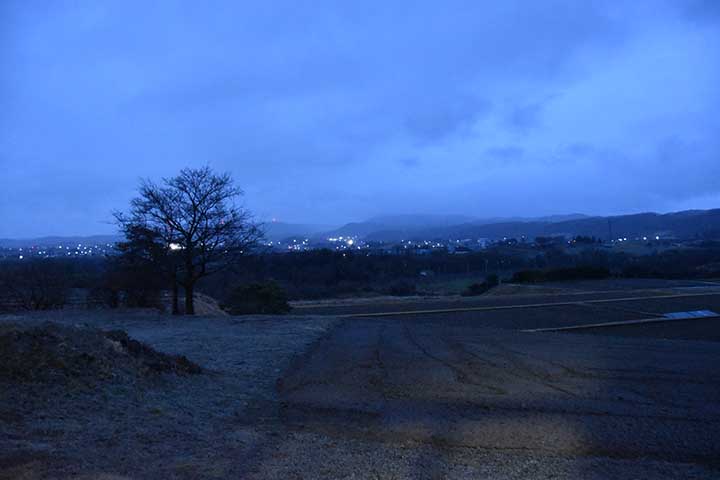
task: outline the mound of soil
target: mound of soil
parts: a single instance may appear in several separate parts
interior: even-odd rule
[[[194,295],[195,314],[199,316],[230,316],[225,310],[224,311],[217,300],[210,296],[205,294],[196,292]],[[172,296],[170,291],[164,291],[161,296],[161,306],[163,311],[167,313],[172,312]],[[178,299],[179,312],[184,315],[185,309],[185,297],[181,294]]]
[[[230,315],[226,311],[222,309],[218,301],[211,296],[200,293],[194,294],[195,310],[196,315],[209,316],[226,316]]]
[[[25,326],[17,324],[0,324],[0,380],[39,382],[62,382],[77,378],[92,380],[110,380],[148,377],[162,373],[185,374],[199,374],[203,370],[185,357],[165,354],[129,337],[125,331],[104,331],[92,328],[63,326],[49,322],[38,326]]]

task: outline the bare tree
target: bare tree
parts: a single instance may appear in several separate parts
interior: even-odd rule
[[[61,261],[41,259],[36,260],[31,259],[5,263],[0,271],[0,310],[47,310],[61,308],[66,304],[69,290],[67,263]]]
[[[149,180],[142,180],[139,190],[139,196],[132,199],[129,214],[116,213],[115,217],[121,229],[126,233],[139,228],[151,232],[176,261],[165,261],[164,266],[158,265],[158,269],[171,268],[170,277],[184,288],[185,294],[185,314],[194,314],[193,294],[198,280],[235,264],[239,256],[244,254],[257,245],[263,234],[259,224],[255,223],[250,212],[235,203],[244,193],[237,187],[229,174],[218,174],[208,167],[197,169],[184,168],[176,177],[163,179],[159,185]]]
[[[159,306],[162,288],[166,288],[169,282],[172,286],[172,314],[179,314],[177,273],[179,263],[181,259],[178,253],[168,248],[168,244],[154,231],[136,223],[128,222],[123,225],[125,240],[116,244],[117,254],[111,256],[108,262],[108,272],[105,277],[105,288],[111,292],[105,292],[112,304],[115,299],[112,292],[123,292],[125,303],[136,306]]]

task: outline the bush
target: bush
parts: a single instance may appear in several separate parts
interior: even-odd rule
[[[103,285],[94,287],[89,290],[87,300],[87,307],[93,307],[117,308],[120,306],[121,298],[121,292],[112,288]]]
[[[461,296],[476,296],[485,293],[488,289],[486,286],[485,282],[481,283],[474,283],[469,285],[461,294]]]
[[[581,266],[579,267],[554,269],[545,271],[541,270],[522,270],[514,273],[511,279],[511,283],[532,283],[552,281],[577,280],[588,279],[602,279],[610,276],[610,272],[607,268],[587,266]]]
[[[574,268],[560,268],[556,270],[549,270],[547,277],[549,281],[564,280],[597,280],[610,277],[610,270],[602,267],[576,267]]]
[[[463,296],[475,296],[480,295],[495,287],[499,284],[499,277],[495,274],[491,274],[481,283],[474,283],[468,286],[461,294]]]
[[[274,282],[268,282],[266,283],[254,283],[240,286],[233,290],[228,297],[223,308],[233,315],[254,314],[282,314],[287,313],[292,309],[288,303],[287,296],[284,290]]]
[[[545,276],[543,271],[539,270],[522,270],[514,273],[511,279],[511,283],[531,283],[540,282],[545,280]]]
[[[4,263],[0,272],[0,310],[47,310],[63,308],[67,300],[69,289],[68,280],[68,263],[54,260],[39,259],[41,260],[28,260]]]
[[[409,296],[416,295],[417,293],[416,285],[405,281],[397,282],[390,286],[388,293],[393,296]]]

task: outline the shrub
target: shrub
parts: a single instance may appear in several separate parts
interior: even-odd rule
[[[401,281],[393,284],[389,287],[388,293],[393,296],[409,296],[417,294],[416,285],[405,281]]]
[[[609,277],[610,273],[608,268],[587,266],[579,266],[579,267],[549,270],[546,275],[548,281],[576,280],[589,279],[603,279]]]
[[[273,281],[264,283],[253,283],[237,287],[231,292],[222,308],[234,315],[251,314],[283,314],[288,312],[292,309],[288,303],[286,292],[278,285]]]
[[[545,275],[543,271],[539,270],[522,270],[514,273],[511,279],[511,283],[531,283],[540,282],[545,280]]]
[[[67,278],[68,264],[60,261],[42,259],[3,263],[0,273],[0,310],[46,310],[63,308],[67,300],[69,289]]]
[[[481,283],[474,283],[468,286],[461,294],[463,296],[475,296],[480,295],[495,287],[499,284],[499,279],[496,274],[492,274],[487,276],[485,280]]]
[[[610,276],[610,271],[606,268],[602,267],[582,266],[577,267],[555,269],[546,271],[540,270],[522,270],[514,273],[511,279],[511,283],[531,283],[551,281],[577,280],[590,279],[602,279]]]

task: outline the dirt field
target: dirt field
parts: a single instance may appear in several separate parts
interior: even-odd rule
[[[84,380],[49,389],[39,384],[6,383],[0,393],[0,478],[185,478],[512,479],[623,479],[720,478],[720,375],[720,319],[708,319],[567,333],[529,333],[525,329],[629,319],[676,310],[720,309],[720,295],[710,294],[646,300],[640,291],[638,299],[598,304],[578,302],[570,305],[366,318],[323,316],[180,318],[147,315],[70,313],[28,317],[0,317],[0,322],[40,323],[49,319],[65,325],[86,324],[106,330],[124,330],[158,351],[186,357],[204,369],[202,374],[160,374],[107,382]],[[507,300],[493,298],[489,305],[507,307]],[[624,291],[606,297],[627,296]]]

